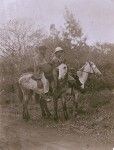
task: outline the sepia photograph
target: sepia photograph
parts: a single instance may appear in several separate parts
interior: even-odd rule
[[[0,0],[0,150],[114,150],[114,0]]]

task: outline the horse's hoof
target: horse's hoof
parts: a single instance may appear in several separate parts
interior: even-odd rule
[[[50,113],[46,115],[48,116],[46,117],[51,118],[52,114]]]
[[[23,117],[23,118],[26,122],[30,120],[30,117]]]
[[[46,116],[41,116],[41,119],[45,120],[46,118]]]
[[[66,122],[69,118],[70,117],[65,117]]]
[[[59,120],[58,116],[54,116],[54,121],[56,122],[60,121]]]
[[[69,119],[68,115],[63,116],[65,117],[65,120],[68,120]]]
[[[46,118],[46,114],[44,113],[42,113],[42,118]]]
[[[25,115],[24,113],[23,118],[26,122],[27,121],[30,120],[30,116],[29,115]]]
[[[78,114],[78,112],[75,112],[73,115],[74,118],[77,118]]]

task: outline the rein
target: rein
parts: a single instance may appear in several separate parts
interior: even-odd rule
[[[93,74],[95,73],[86,72],[88,71],[83,71],[79,70],[79,71],[84,72],[89,74]]]
[[[90,62],[88,62],[93,72],[93,73],[90,74],[95,74],[95,72]]]
[[[67,86],[68,84],[68,72],[65,76],[65,78],[59,81],[58,79],[58,81],[60,86],[62,85]],[[62,88],[63,87],[61,87],[61,88]]]
[[[91,63],[89,62],[88,62],[93,72],[93,73],[82,70],[80,70],[78,71],[84,72],[90,74],[95,74],[95,72],[93,68],[92,67]]]
[[[65,78],[60,81],[58,79],[58,90],[59,90],[61,94],[67,91],[68,87],[69,87],[68,78],[68,72],[65,76]]]

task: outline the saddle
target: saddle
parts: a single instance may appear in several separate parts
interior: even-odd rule
[[[41,80],[37,80],[37,85],[39,89],[43,89],[44,87],[42,80],[40,79]]]
[[[42,79],[41,75],[36,75],[38,76],[32,75],[32,77],[31,78],[36,81],[37,81],[37,82],[38,89],[43,89],[43,83],[41,79]]]

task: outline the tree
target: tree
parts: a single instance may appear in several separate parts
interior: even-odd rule
[[[32,58],[34,54],[34,46],[38,45],[41,43],[43,36],[42,30],[38,27],[35,26],[30,23],[26,22],[22,20],[12,20],[11,22],[10,20],[7,24],[0,28],[0,46],[1,54],[4,59],[2,59],[3,65],[2,65],[4,69],[3,70],[4,75],[7,79],[7,75],[9,79],[10,82],[13,77],[13,81],[16,82],[17,80],[17,79],[22,72],[24,70],[28,68],[33,66],[33,60]]]
[[[65,20],[65,24],[68,35],[75,38],[81,38],[82,34],[83,36],[82,30],[79,23],[76,19],[72,12],[70,12],[66,7],[65,12],[65,17],[64,15]]]
[[[79,68],[80,60],[81,56],[82,58],[82,53],[84,53],[85,49],[86,51],[88,47],[86,43],[87,38],[84,35],[82,31],[82,29],[74,14],[66,8],[65,10],[65,14],[64,16],[65,20],[65,24],[63,30],[63,46],[65,50],[66,48],[66,56],[68,61],[69,59],[69,64],[75,67]]]

